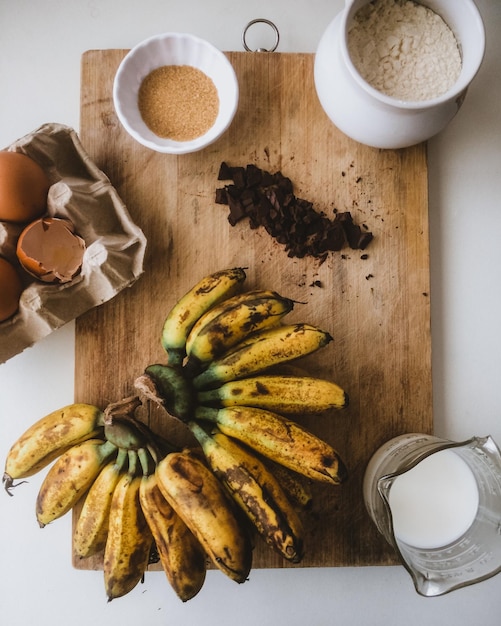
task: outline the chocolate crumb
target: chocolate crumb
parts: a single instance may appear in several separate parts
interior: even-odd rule
[[[316,211],[311,202],[295,196],[292,181],[279,171],[273,174],[249,163],[246,167],[233,167],[222,161],[218,175],[218,180],[233,181],[222,189],[216,189],[215,202],[229,206],[228,220],[233,227],[242,219],[248,217],[251,230],[262,226],[270,236],[284,246],[289,257],[303,258],[308,255],[317,258],[321,263],[325,261],[329,252],[340,251],[347,243],[350,248],[363,250],[373,238],[372,233],[363,231],[354,222],[350,212],[335,212],[333,219],[328,218],[324,213]]]

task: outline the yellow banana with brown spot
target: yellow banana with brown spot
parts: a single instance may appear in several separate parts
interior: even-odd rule
[[[281,325],[254,333],[245,340],[245,345],[239,348],[239,343],[226,355],[210,363],[206,369],[193,379],[194,387],[199,390],[217,386],[230,380],[235,380],[254,375],[274,366],[294,360],[312,353],[328,344],[333,339],[329,333],[309,324],[303,323],[288,325]]]
[[[124,470],[127,453],[126,449],[120,449],[116,458],[104,466],[87,493],[82,507],[75,525],[73,536],[73,549],[76,556],[82,558],[91,556],[103,550],[106,544],[108,532],[111,504],[115,488]]]
[[[304,530],[298,515],[278,482],[267,468],[257,457],[246,450],[240,445],[216,429],[210,434],[195,422],[191,422],[189,426],[200,444],[212,470],[226,487],[234,500],[247,516],[266,543],[284,558],[294,563],[299,563],[303,557]]]
[[[203,369],[205,365],[221,356],[245,338],[257,331],[277,325],[294,307],[294,302],[273,292],[269,295],[249,297],[229,306],[224,307],[220,313],[204,324],[201,329],[196,329],[196,337],[189,336],[186,349],[188,358],[184,369],[190,375]]]
[[[252,548],[246,531],[241,527],[221,484],[209,468],[194,455],[188,452],[170,453],[161,460],[156,469],[158,484],[164,496],[198,540],[215,566],[235,582],[242,583],[246,580],[250,571],[252,559]]]
[[[268,375],[263,374],[235,381],[229,381],[216,388],[197,392],[197,397],[199,404],[211,406],[252,406],[267,409],[281,414],[294,415],[323,413],[331,409],[342,409],[348,405],[348,395],[341,387],[330,381],[308,376]]]
[[[141,507],[139,494],[142,478],[142,474],[136,474],[133,467],[129,467],[129,471],[122,475],[115,488],[111,504],[108,534],[104,554],[103,568],[106,593],[109,601],[127,594],[140,582],[147,568],[153,538]]]
[[[288,468],[263,457],[264,461],[285,492],[292,504],[296,506],[299,511],[306,511],[312,508],[313,502],[313,495],[310,480]]]
[[[109,442],[98,439],[92,439],[72,447],[61,455],[50,468],[41,485],[36,502],[36,514],[39,525],[43,527],[56,519],[60,518],[70,510],[88,490],[100,472],[105,463],[118,452],[116,446]]]
[[[162,330],[161,343],[168,355],[169,365],[180,365],[186,353],[186,341],[192,328],[199,318],[212,307],[223,300],[232,296],[238,291],[246,276],[244,268],[232,268],[216,272],[204,277],[195,285],[175,304],[166,317]]]
[[[204,583],[206,575],[206,555],[200,543],[165,498],[159,488],[157,475],[153,473],[142,478],[139,494],[142,509],[153,536],[162,567],[172,588],[180,599],[185,602],[193,598],[201,589]]]
[[[276,413],[255,407],[234,406],[218,409],[198,406],[193,417],[214,422],[223,433],[240,441],[270,459],[311,479],[338,485],[347,478],[347,470],[337,451],[327,443],[297,423]]]
[[[244,291],[224,300],[218,304],[213,306],[197,320],[189,334],[186,343],[186,352],[189,354],[194,341],[207,324],[211,323],[213,320],[228,309],[248,300],[254,300],[263,297],[270,297],[276,295],[276,292],[272,290],[262,290],[257,289]]]
[[[6,459],[4,480],[10,488],[13,479],[25,478],[34,475],[72,446],[97,436],[102,432],[104,424],[104,414],[97,406],[81,403],[76,403],[61,408],[41,418],[25,431],[11,447]]]

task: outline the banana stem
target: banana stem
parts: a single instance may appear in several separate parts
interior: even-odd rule
[[[123,448],[119,448],[115,462],[115,467],[117,468],[118,472],[120,472],[124,466],[126,461],[128,458],[128,450],[127,450]]]
[[[146,448],[149,452],[155,464],[158,458],[162,456],[161,447],[156,440],[155,436],[146,424],[136,418],[134,413],[138,407],[142,405],[141,400],[136,396],[132,396],[115,403],[109,404],[105,411],[106,417],[105,436],[117,444],[119,448],[132,449],[138,449]]]
[[[205,444],[209,443],[211,441],[211,437],[207,432],[201,425],[194,421],[190,421],[187,425],[199,443],[203,448]]]
[[[103,443],[99,445],[99,454],[102,459],[106,459],[107,458],[115,452],[117,452],[118,445],[117,447],[113,442],[109,441],[104,441]]]
[[[132,396],[110,404],[104,409],[104,425],[112,424],[115,419],[123,417],[124,418],[132,416],[137,408],[142,404],[138,396]]]
[[[168,413],[184,422],[190,418],[194,402],[194,394],[191,385],[184,375],[179,367],[173,367],[161,364],[152,364],[146,368],[145,373],[151,380],[148,386],[153,399],[160,398],[160,404],[166,409]]]
[[[24,483],[26,483],[29,481],[23,480],[19,481],[15,483],[11,476],[7,473],[4,473],[2,480],[3,481],[5,490],[9,496],[13,497],[12,489]]]
[[[131,476],[135,476],[137,472],[139,463],[138,462],[138,454],[136,450],[128,450],[128,455],[129,463],[128,472]]]
[[[169,366],[181,366],[186,355],[185,348],[171,348],[173,347],[166,348],[164,347],[167,353],[168,357],[168,362]]]
[[[156,404],[164,408],[165,408],[165,399],[161,396],[159,391],[155,382],[151,376],[147,374],[143,374],[137,378],[134,382],[134,387],[147,399],[152,401]]]
[[[114,419],[113,423],[105,425],[105,436],[107,440],[115,444],[119,448],[124,448],[128,450],[136,450],[144,446],[146,442],[145,438],[139,430],[132,424],[124,420],[118,420]]]
[[[216,423],[218,422],[218,417],[219,409],[211,407],[201,406],[197,406],[195,410],[194,414],[196,418]]]
[[[141,467],[144,476],[148,476],[151,474],[151,470],[155,467],[156,464],[150,455],[148,448],[141,448],[137,450],[137,454]]]

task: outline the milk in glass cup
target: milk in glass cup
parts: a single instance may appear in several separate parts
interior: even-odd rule
[[[424,434],[413,433],[396,437],[379,448],[371,459],[365,472],[363,490],[366,507],[378,530],[393,547],[412,578],[417,592],[424,596],[437,596],[488,578],[501,571],[501,452],[491,437],[474,437],[467,441],[457,443]]]

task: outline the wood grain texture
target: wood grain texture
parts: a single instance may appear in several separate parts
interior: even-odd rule
[[[112,79],[126,50],[99,50],[86,52],[82,59],[80,139],[96,163],[108,175],[148,240],[144,274],[133,287],[76,320],[75,400],[103,405],[134,393],[133,382],[148,364],[166,360],[159,342],[163,320],[174,302],[205,274],[229,266],[248,267],[247,286],[272,288],[300,302],[289,319],[310,322],[327,329],[335,339],[326,349],[306,359],[304,365],[317,375],[334,380],[349,392],[351,406],[345,411],[300,421],[336,447],[350,468],[350,481],[338,488],[315,486],[315,507],[306,520],[308,531],[304,567],[381,565],[396,563],[395,556],[376,531],[365,510],[361,489],[364,469],[372,453],[389,438],[408,431],[432,432],[429,252],[426,145],[391,152],[369,148],[347,138],[329,122],[317,100],[313,82],[313,54],[252,53],[228,52],[240,82],[240,105],[233,124],[221,140],[199,153],[179,157],[154,153],[134,142],[124,131],[115,116],[112,99]],[[357,223],[366,225],[375,237],[364,253],[347,249],[332,255],[322,264],[310,258],[293,260],[263,230],[250,230],[246,222],[230,228],[226,208],[213,202],[221,160],[233,165],[252,163],[271,171],[280,170],[293,181],[296,195],[314,202],[316,208],[331,216],[334,210],[351,212]],[[186,430],[151,406],[143,406],[140,416],[154,428],[180,441],[186,440]],[[255,548],[254,568],[291,567],[259,543]],[[97,569],[102,566],[99,558],[74,563],[81,569]]]

